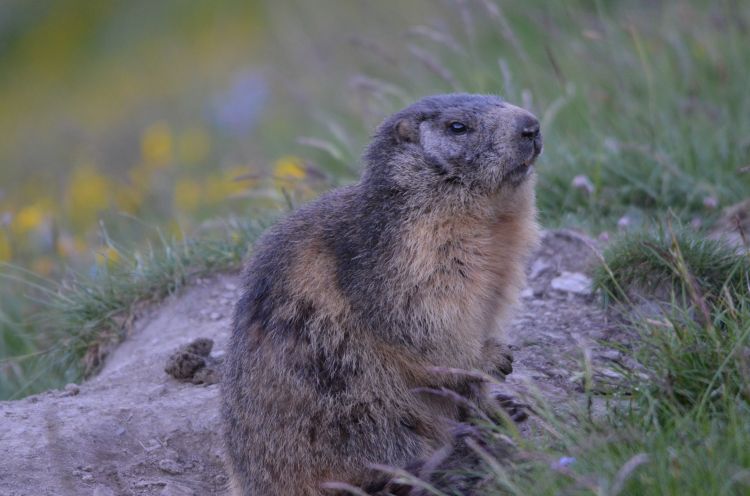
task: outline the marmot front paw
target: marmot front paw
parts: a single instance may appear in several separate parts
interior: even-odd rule
[[[493,341],[488,341],[485,346],[485,350],[488,367],[487,372],[494,377],[502,380],[513,371],[513,355],[510,347],[506,344]]]
[[[520,423],[528,418],[528,413],[531,409],[530,405],[517,401],[515,397],[511,395],[499,392],[496,392],[492,395],[494,400],[499,406],[503,410],[507,413],[510,418],[516,423]]]

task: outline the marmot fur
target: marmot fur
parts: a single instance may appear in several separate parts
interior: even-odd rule
[[[325,194],[272,227],[258,242],[245,274],[244,294],[237,304],[222,386],[222,412],[233,493],[245,496],[308,496],[328,494],[320,485],[328,481],[343,481],[366,489],[379,482],[370,464],[405,465],[428,456],[449,438],[449,420],[459,415],[455,404],[440,396],[421,393],[426,388],[447,388],[467,395],[472,389],[466,376],[436,373],[435,366],[481,371],[501,377],[510,370],[509,354],[500,337],[524,280],[524,265],[538,238],[532,164],[542,149],[538,123],[533,115],[494,96],[453,94],[427,97],[388,118],[377,130],[363,157],[365,169],[360,182]]]

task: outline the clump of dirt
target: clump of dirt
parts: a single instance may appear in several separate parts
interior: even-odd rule
[[[214,344],[212,339],[207,338],[198,338],[190,343],[179,348],[171,355],[167,359],[165,367],[165,372],[176,379],[196,384],[215,384],[220,382],[221,374],[220,366],[223,361],[211,356],[210,354]]]
[[[99,375],[83,384],[14,401],[0,402],[0,493],[4,496],[47,495],[134,495],[149,496],[226,494],[227,477],[224,470],[219,409],[219,368],[228,339],[232,309],[240,294],[238,277],[220,276],[210,280],[201,280],[177,297],[168,300],[137,321],[132,334],[110,356]],[[616,364],[625,358],[619,348],[608,347],[607,341],[626,342],[628,338],[600,307],[592,293],[586,272],[594,257],[595,242],[573,231],[548,231],[530,265],[529,289],[523,293],[523,305],[507,333],[514,356],[513,370],[496,394],[515,398],[535,390],[555,408],[584,403],[591,397],[582,392],[587,370],[594,375],[596,387],[605,388],[619,380]],[[534,415],[525,425],[533,425]]]

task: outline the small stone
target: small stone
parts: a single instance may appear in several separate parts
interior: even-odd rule
[[[238,287],[234,284],[232,283],[228,283],[224,286],[226,290],[231,291],[235,291],[237,288]]]
[[[185,486],[179,485],[171,482],[167,483],[160,493],[160,496],[194,496],[195,492],[191,489]]]
[[[215,321],[220,319],[222,317],[220,313],[218,312],[212,312],[209,316],[210,319]]]
[[[94,476],[88,473],[84,473],[81,477],[81,480],[85,482],[90,482],[94,480]]]
[[[619,360],[622,358],[622,354],[620,351],[612,349],[611,349],[600,352],[600,356],[603,358],[614,361]]]
[[[159,461],[158,465],[161,470],[167,473],[174,475],[178,475],[184,473],[184,468],[181,464],[174,460],[170,459],[163,459]]]
[[[80,387],[77,385],[73,383],[68,383],[64,388],[63,392],[63,396],[74,396],[79,394],[80,392]]]
[[[153,486],[166,486],[168,482],[161,480],[151,480],[141,479],[134,484],[134,487],[138,489],[144,489],[149,488]]]
[[[602,376],[613,379],[618,379],[622,378],[622,374],[610,368],[603,367],[598,370],[598,371]]]
[[[563,271],[560,276],[556,277],[550,283],[551,288],[558,291],[582,295],[589,295],[592,291],[592,283],[590,278],[581,273]]]
[[[530,269],[529,278],[531,279],[535,279],[543,273],[548,270],[552,268],[552,265],[541,258],[535,260],[532,265]]]
[[[534,297],[534,293],[532,288],[527,288],[523,290],[522,290],[520,294],[521,298],[525,299],[529,299]]]
[[[575,189],[582,191],[587,195],[591,195],[595,191],[595,187],[589,178],[585,175],[576,175],[571,182],[571,186]]]
[[[577,461],[575,457],[568,457],[564,456],[559,458],[559,459],[551,464],[551,468],[558,470],[563,469],[572,465]]]

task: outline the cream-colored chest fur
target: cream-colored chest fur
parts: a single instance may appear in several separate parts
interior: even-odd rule
[[[516,193],[511,197],[462,212],[434,212],[414,218],[405,227],[404,243],[394,261],[394,275],[400,287],[398,292],[403,298],[404,319],[413,323],[415,340],[427,352],[443,363],[461,367],[474,367],[486,340],[498,333],[498,322],[508,318],[509,312],[516,303],[518,293],[524,282],[524,264],[536,241],[537,233],[533,195],[533,190]]]

